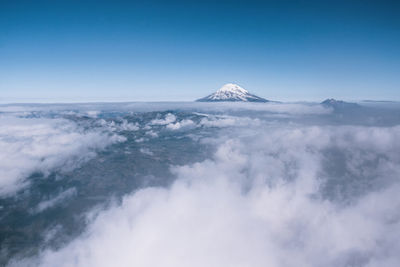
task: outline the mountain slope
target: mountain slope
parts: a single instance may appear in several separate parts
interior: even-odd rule
[[[322,105],[326,107],[331,107],[336,109],[341,108],[355,108],[359,107],[359,105],[355,103],[342,101],[340,100],[336,100],[332,98],[331,99],[327,99],[320,103]]]

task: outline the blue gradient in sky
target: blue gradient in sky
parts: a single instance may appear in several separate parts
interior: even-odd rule
[[[206,95],[228,82],[235,82],[254,93],[268,99],[283,100],[320,100],[329,97],[351,100],[370,99],[400,100],[400,1],[217,1],[152,2],[148,1],[0,1],[0,99],[13,101],[43,99],[62,101],[125,101],[192,100]]]

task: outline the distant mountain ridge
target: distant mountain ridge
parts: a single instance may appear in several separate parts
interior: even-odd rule
[[[337,108],[352,108],[359,107],[359,105],[357,103],[347,102],[341,100],[337,100],[332,98],[328,99],[327,99],[322,102],[321,101],[321,105],[328,107]]]
[[[249,93],[248,91],[236,84],[231,83],[227,83],[229,84],[226,84],[214,93],[207,96],[203,98],[198,99],[195,101],[202,102],[225,102],[223,101],[230,102],[269,102],[269,100],[265,99]]]

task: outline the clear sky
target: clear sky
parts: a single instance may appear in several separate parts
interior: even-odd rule
[[[371,99],[382,100],[400,100],[400,1],[327,1],[162,1],[39,1],[0,0],[0,100],[10,99],[14,101],[42,99],[62,101],[112,100],[151,101],[192,100],[209,94],[228,82],[237,83],[251,92],[268,99],[285,101],[304,100],[321,100],[328,97],[349,100]]]

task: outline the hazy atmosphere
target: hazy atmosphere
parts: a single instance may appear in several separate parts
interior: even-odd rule
[[[398,1],[137,1],[6,1],[0,3],[0,266],[13,267],[133,267],[396,267],[400,266],[400,10]]]

